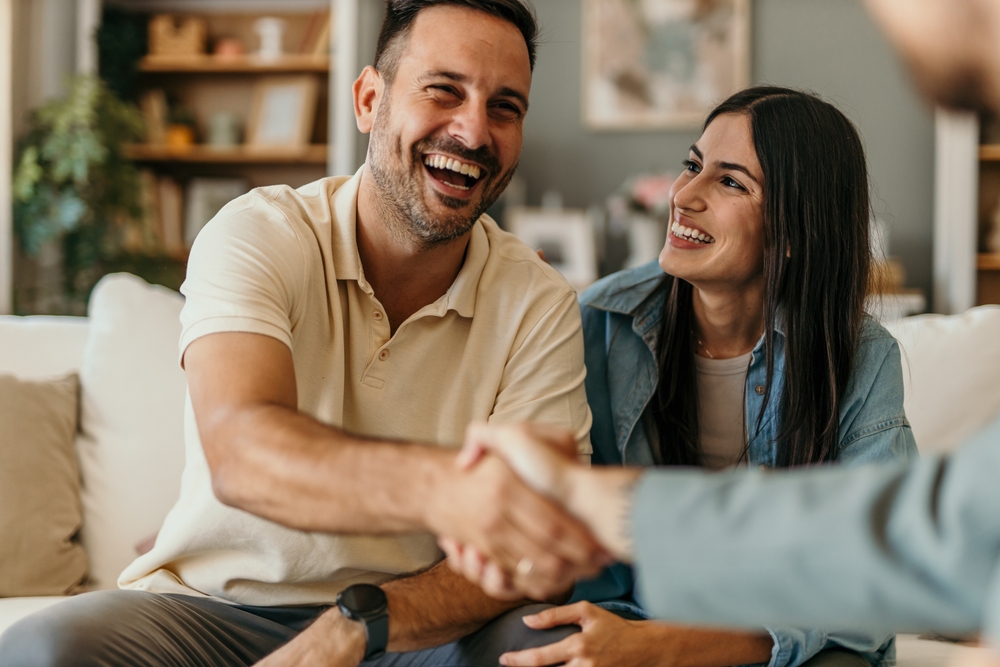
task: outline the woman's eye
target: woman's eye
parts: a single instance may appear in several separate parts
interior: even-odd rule
[[[700,166],[695,162],[689,159],[682,161],[682,164],[686,170],[692,173],[700,173]]]
[[[743,186],[732,178],[728,176],[722,178],[722,182],[726,187],[737,188],[735,189],[746,190]]]

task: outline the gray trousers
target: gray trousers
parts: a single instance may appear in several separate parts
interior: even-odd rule
[[[0,667],[230,667],[252,665],[296,636],[329,607],[270,608],[233,606],[201,598],[176,595],[162,595],[136,591],[102,591],[77,596],[22,619],[0,636]],[[579,630],[576,625],[541,631],[528,629],[520,619],[551,605],[530,605],[508,612],[476,632],[448,645],[420,651],[390,654],[361,664],[367,667],[497,667],[499,655],[510,650],[540,646],[555,642]]]

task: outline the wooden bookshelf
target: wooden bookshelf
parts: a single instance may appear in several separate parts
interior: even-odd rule
[[[140,162],[205,164],[283,164],[326,165],[329,150],[326,144],[314,144],[299,148],[261,148],[245,146],[239,146],[231,148],[215,148],[204,145],[195,145],[184,148],[177,148],[165,146],[136,144],[126,147],[125,155],[130,159]]]
[[[977,256],[977,269],[984,271],[1000,271],[1000,253],[979,253]]]
[[[188,56],[146,56],[139,62],[139,71],[151,73],[183,73],[258,74],[307,72],[326,73],[330,71],[330,57],[296,54],[288,54],[277,60],[264,60],[252,56],[233,58],[210,55]]]

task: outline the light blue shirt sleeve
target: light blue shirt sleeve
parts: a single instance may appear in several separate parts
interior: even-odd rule
[[[646,472],[635,487],[631,517],[639,584],[645,607],[655,618],[735,627],[790,626],[826,628],[831,632],[876,632],[913,631],[970,632],[982,628],[1000,641],[1000,583],[996,577],[1000,544],[1000,419],[950,457],[929,457],[916,462],[869,465],[853,468],[835,466],[773,474],[758,472],[707,475],[696,471],[655,470]]]
[[[903,400],[904,396],[900,355],[897,343],[879,328],[871,326],[865,330],[873,338],[859,349],[856,365],[840,411],[840,448],[836,461],[837,466],[857,466],[868,463],[915,460],[918,455],[915,441],[904,413]],[[766,628],[774,642],[771,660],[768,667],[797,667],[824,649],[839,647],[852,650],[862,655],[874,666],[893,664],[895,656],[894,633],[883,631],[869,631],[845,633],[795,627],[771,626]]]

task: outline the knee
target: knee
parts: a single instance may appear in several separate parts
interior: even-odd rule
[[[78,596],[55,604],[20,620],[0,635],[0,667],[72,667],[76,666],[101,667],[110,664],[107,651],[114,642],[110,636],[121,617],[112,618],[106,612],[124,601],[129,602],[133,596],[123,591],[102,591]]]
[[[72,625],[67,624],[57,617],[37,613],[20,620],[8,628],[0,637],[0,667],[58,667],[80,664],[71,661],[71,656],[82,648],[77,640],[80,633],[74,632]]]

